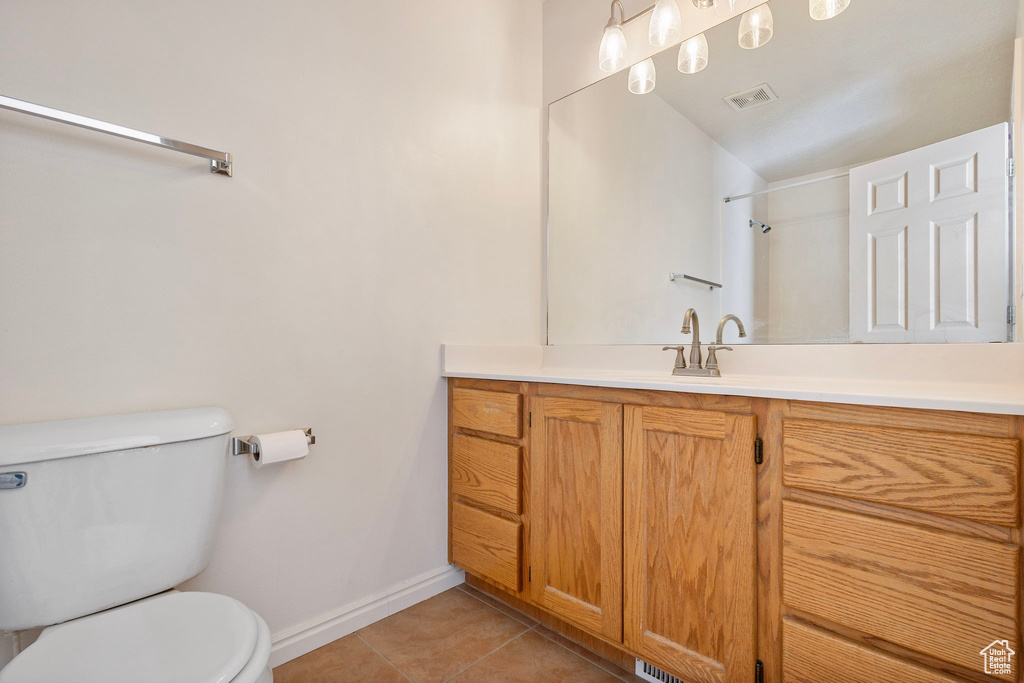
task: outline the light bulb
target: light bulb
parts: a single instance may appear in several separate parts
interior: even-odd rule
[[[649,30],[649,41],[653,46],[662,47],[673,43],[680,37],[681,29],[681,18],[679,9],[675,0],[657,0],[651,15]]]
[[[715,0],[714,6],[716,15],[723,18],[727,18],[732,16],[736,13],[744,11],[749,5],[750,0]]]
[[[707,39],[703,33],[683,42],[680,47],[677,64],[679,72],[686,74],[694,74],[702,70],[707,66],[709,52]]]
[[[625,67],[627,55],[627,44],[625,36],[620,27],[616,25],[607,27],[604,32],[599,51],[599,66],[602,71],[613,72]]]
[[[609,20],[606,25],[599,50],[599,68],[606,72],[614,72],[624,67],[626,63],[628,48],[626,39],[621,27],[625,14],[620,0],[612,0]],[[619,18],[616,19],[616,8],[619,12]]]
[[[655,88],[656,76],[655,67],[653,59],[649,58],[631,67],[629,74],[628,86],[630,93],[641,95],[651,92]]]
[[[772,14],[767,4],[763,4],[753,9],[748,11],[742,15],[738,33],[738,41],[741,48],[748,49],[755,49],[765,45],[773,36],[773,19]]]
[[[850,5],[850,0],[809,0],[809,10],[811,18],[815,20],[826,20],[834,18],[846,9]]]

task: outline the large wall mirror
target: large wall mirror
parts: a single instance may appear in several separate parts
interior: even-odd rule
[[[706,330],[726,314],[739,315],[747,331],[743,340],[730,325],[726,340],[735,343],[788,343],[1001,342],[1014,338],[1007,310],[1013,300],[1014,246],[1009,173],[1013,72],[1018,0],[853,0],[841,14],[825,22],[811,19],[807,0],[770,0],[774,35],[757,50],[739,46],[739,15],[705,32],[708,65],[696,73],[681,73],[679,44],[654,56],[654,89],[642,95],[630,92],[628,68],[552,104],[549,109],[548,336],[549,344],[679,344],[684,310],[695,308]],[[699,38],[683,47],[682,64],[705,47]]]

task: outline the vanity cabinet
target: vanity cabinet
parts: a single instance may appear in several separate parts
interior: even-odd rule
[[[454,379],[450,386],[450,560],[468,571],[467,580],[620,663],[636,656],[689,683],[766,681],[880,683],[888,681],[1023,681],[1016,653],[1023,653],[1021,447],[1024,419],[1020,417],[592,387]],[[986,672],[985,648],[1003,642],[1014,652],[1008,672]]]

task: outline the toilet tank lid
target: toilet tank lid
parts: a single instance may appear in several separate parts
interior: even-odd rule
[[[0,426],[0,467],[93,454],[103,453],[218,436],[228,433],[235,427],[230,413],[220,407],[201,408],[130,414],[16,425]]]

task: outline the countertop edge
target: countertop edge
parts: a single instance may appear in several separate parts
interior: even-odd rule
[[[835,380],[840,387],[834,390],[772,386],[769,378],[758,384],[721,384],[645,378],[606,378],[560,372],[510,369],[506,370],[444,370],[441,377],[576,385],[599,387],[723,395],[796,400],[828,403],[1010,415],[1019,416],[1024,415],[1024,389],[1005,399],[989,398],[968,398],[921,393],[926,387],[909,383],[904,393],[873,393],[842,388],[843,380]]]

